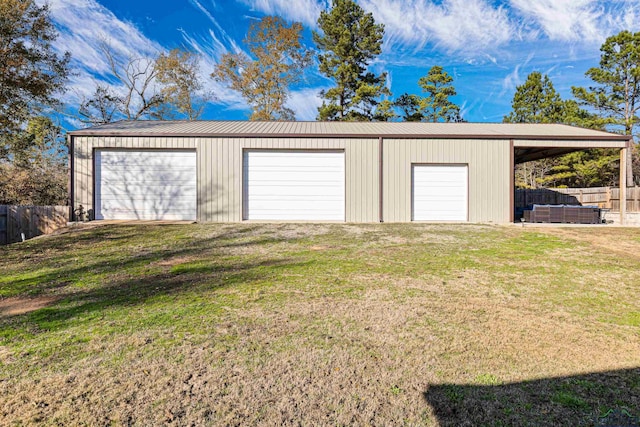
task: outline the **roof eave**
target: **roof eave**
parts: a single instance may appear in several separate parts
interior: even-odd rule
[[[86,130],[76,130],[68,133],[72,136],[126,137],[172,137],[187,138],[191,137],[204,138],[298,138],[302,137],[313,138],[349,138],[372,139],[384,138],[391,139],[476,139],[517,140],[521,141],[536,140],[599,141],[629,141],[631,137],[624,135],[607,134],[599,135],[526,135],[494,134],[372,134],[346,133],[192,133],[158,132],[114,131]]]

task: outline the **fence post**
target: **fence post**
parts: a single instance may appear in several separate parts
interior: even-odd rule
[[[0,205],[0,245],[4,245],[8,244],[8,207],[5,205]]]
[[[619,182],[620,192],[620,224],[625,225],[627,205],[627,178],[626,174],[627,170],[627,152],[629,149],[629,142],[627,142],[627,146],[620,150]]]

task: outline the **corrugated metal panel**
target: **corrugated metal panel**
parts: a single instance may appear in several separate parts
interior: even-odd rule
[[[204,221],[225,222],[235,222],[242,221],[243,149],[313,150],[345,150],[346,196],[346,222],[376,222],[378,218],[378,209],[379,201],[378,186],[379,178],[378,169],[377,140],[349,139],[293,138],[198,138],[199,159],[201,206],[200,219]]]
[[[503,223],[509,221],[510,207],[510,189],[509,140],[446,140],[442,139],[420,140],[389,139],[384,141],[385,174],[383,188],[384,206],[383,213],[385,222],[411,222],[411,169],[413,164],[467,164],[469,176],[469,222],[490,222]]]
[[[256,148],[273,149],[345,149],[346,221],[351,222],[377,222],[379,218],[379,173],[378,138],[294,137],[262,138],[229,137],[222,138],[157,136],[148,135],[142,138],[130,136],[74,136],[74,168],[75,208],[79,203],[88,209],[93,209],[93,148],[139,148],[143,144],[150,148],[198,148],[198,203],[199,221],[236,222],[242,220],[242,149]],[[469,165],[469,221],[474,222],[507,222],[509,218],[510,183],[509,141],[492,139],[384,139],[384,198],[383,217],[386,222],[411,221],[411,163],[449,163]],[[365,128],[370,124],[360,124]],[[308,127],[314,123],[305,123]]]
[[[193,135],[214,137],[219,136],[289,136],[322,135],[338,137],[345,136],[425,136],[440,138],[489,138],[522,139],[551,138],[565,139],[569,138],[590,140],[601,139],[614,141],[623,140],[628,137],[609,133],[557,124],[519,124],[497,123],[427,123],[405,122],[258,122],[247,121],[137,121],[133,122],[118,122],[77,131],[70,133],[74,135],[169,135],[184,136]]]
[[[527,147],[554,148],[558,147],[577,148],[590,148],[594,145],[594,141],[578,141],[556,140],[514,140],[514,147]],[[600,141],[596,144],[601,148],[624,148],[627,141],[619,140],[617,141]]]

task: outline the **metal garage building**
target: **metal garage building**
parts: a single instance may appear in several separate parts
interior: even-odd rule
[[[221,222],[258,221],[308,221],[389,222],[429,221],[482,222],[504,223],[513,221],[514,164],[589,148],[615,148],[621,150],[621,168],[625,163],[629,137],[562,125],[533,124],[409,123],[186,121],[117,122],[69,133],[71,175],[70,198],[75,209],[79,204],[91,210],[95,219],[178,219]],[[625,174],[621,174],[621,186],[626,186]]]

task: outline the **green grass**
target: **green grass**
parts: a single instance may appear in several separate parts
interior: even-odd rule
[[[554,425],[560,420],[571,420],[570,424],[589,424],[608,411],[633,411],[640,406],[640,229],[609,228],[565,230],[465,225],[386,224],[382,225],[197,224],[189,225],[121,225],[83,229],[0,248],[0,416],[14,424],[186,424],[197,419],[212,425],[293,423],[296,419],[319,424],[454,425],[467,418],[477,424],[514,425]],[[13,315],[8,303],[24,308]],[[611,250],[622,243],[624,251]]]

